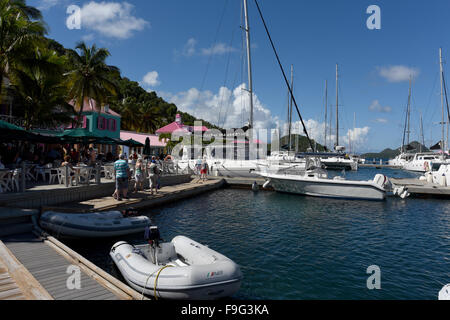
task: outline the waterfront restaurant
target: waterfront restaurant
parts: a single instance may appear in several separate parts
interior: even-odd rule
[[[106,137],[115,139],[119,139],[120,137],[121,116],[106,105],[100,108],[97,108],[97,103],[94,99],[85,99],[81,116],[79,128],[86,130],[90,133],[103,137]],[[117,155],[117,145],[106,144],[97,146],[99,154],[105,154],[110,153],[113,155]],[[72,129],[74,125],[70,125],[64,129]],[[73,100],[69,103],[73,105]]]

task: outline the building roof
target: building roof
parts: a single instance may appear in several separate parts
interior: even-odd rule
[[[185,132],[191,132],[198,131],[205,132],[209,130],[207,127],[203,126],[191,126],[182,124],[175,122],[173,122],[161,128],[155,132],[159,134],[164,133],[172,133],[176,131]]]
[[[147,137],[150,139],[150,146],[153,147],[165,147],[167,143],[167,139],[163,139],[160,141],[158,135],[152,134],[139,133],[126,131],[120,131],[120,139],[123,140],[133,139],[144,144]]]
[[[83,106],[83,112],[100,112],[97,108],[97,103],[94,99],[90,98],[85,98]],[[102,106],[101,109],[100,113],[102,114],[106,114],[117,117],[121,118],[120,114],[117,113],[107,106]],[[72,100],[68,103],[73,106],[75,105],[74,100]]]

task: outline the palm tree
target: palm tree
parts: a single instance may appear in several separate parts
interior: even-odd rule
[[[141,117],[141,111],[140,104],[137,103],[135,97],[130,97],[126,98],[123,98],[121,103],[115,105],[121,115],[121,127],[126,130],[135,131],[140,131]]]
[[[11,93],[17,103],[25,121],[24,125],[26,129],[30,129],[34,126],[56,127],[62,123],[70,123],[75,113],[72,106],[67,103],[67,88],[64,84],[62,75],[63,69],[67,62],[66,56],[58,56],[52,51],[41,48],[36,48],[34,56],[24,59],[20,67],[11,70]]]
[[[160,109],[160,108],[148,103],[146,103],[141,107],[140,112],[140,119],[141,119],[139,127],[139,131],[144,132],[150,133],[154,133],[162,123],[161,118],[162,113]]]
[[[95,100],[100,108],[106,104],[111,97],[116,95],[118,91],[117,85],[113,79],[113,73],[121,73],[117,67],[106,65],[105,60],[110,54],[108,50],[104,48],[98,48],[94,45],[90,48],[83,42],[79,42],[76,47],[80,53],[74,50],[67,50],[73,66],[71,70],[64,74],[67,78],[67,82],[69,90],[69,98],[73,100],[75,105],[75,109],[81,114],[83,110],[84,101],[89,98]]]
[[[9,78],[11,69],[15,67],[15,65],[20,64],[21,59],[25,56],[27,51],[35,40],[41,40],[44,34],[46,34],[46,28],[42,20],[42,16],[39,10],[31,6],[27,6],[24,0],[0,0],[0,98],[2,93],[4,78]]]

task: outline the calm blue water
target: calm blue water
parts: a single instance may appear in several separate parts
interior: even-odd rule
[[[442,286],[450,282],[450,202],[445,200],[387,198],[384,202],[334,200],[268,192],[255,193],[248,190],[224,189],[146,212],[158,226],[167,241],[180,234],[185,235],[218,251],[240,264],[244,277],[241,289],[234,298],[239,299],[437,299],[437,295]],[[119,239],[93,243],[69,243],[73,248],[109,272],[117,276],[108,255],[111,245]],[[370,179],[378,172],[393,177],[412,176],[412,174],[393,170],[364,169],[355,172],[346,172],[347,178]],[[378,265],[381,270],[381,290],[368,290],[365,284],[369,275],[366,271],[369,265]],[[139,241],[141,234],[128,240]]]

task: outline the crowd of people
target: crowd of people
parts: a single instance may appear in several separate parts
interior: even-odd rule
[[[132,178],[132,174],[129,164],[133,163],[134,164],[134,170],[133,174],[135,183],[134,188],[134,192],[143,191],[146,179],[148,178],[149,182],[149,189],[151,194],[157,194],[160,187],[160,176],[163,171],[163,163],[158,156],[152,156],[150,160],[147,156],[146,160],[138,157],[135,163],[132,162],[133,160],[131,155],[129,162],[124,154],[120,154],[118,159],[114,164],[114,175],[116,182],[116,188],[113,195],[114,199],[121,201],[124,199],[129,199],[128,192],[129,194],[129,183]]]
[[[155,164],[161,172],[167,161],[163,155],[143,159],[134,152],[128,157],[124,154],[120,155],[124,158],[122,159],[110,152],[104,154],[100,153],[92,146],[85,146],[79,145],[78,148],[71,144],[63,145],[48,145],[34,144],[26,142],[19,142],[18,144],[8,143],[0,143],[0,170],[3,169],[13,170],[21,167],[23,162],[32,166],[32,174],[38,179],[38,175],[40,168],[49,167],[55,168],[67,166],[71,167],[81,165],[94,166],[98,164],[112,163],[118,160],[122,160],[131,165],[135,168],[133,173],[136,183],[134,191],[143,190],[145,178],[143,173],[149,171],[151,164]],[[153,187],[157,193],[156,186],[158,182],[154,182]],[[123,197],[127,197],[126,192]],[[125,183],[121,183],[121,187]],[[153,182],[154,178],[150,180]]]
[[[62,162],[67,161],[73,164],[83,163],[87,165],[92,165],[99,161],[108,162],[113,162],[115,159],[112,153],[110,152],[105,155],[97,153],[95,149],[91,147],[82,147],[78,149],[73,145],[55,145],[49,146],[30,144],[26,142],[17,144],[7,143],[0,144],[0,156],[2,167],[9,169],[19,168],[23,161],[29,164],[41,165],[53,164],[51,165],[59,166]]]

